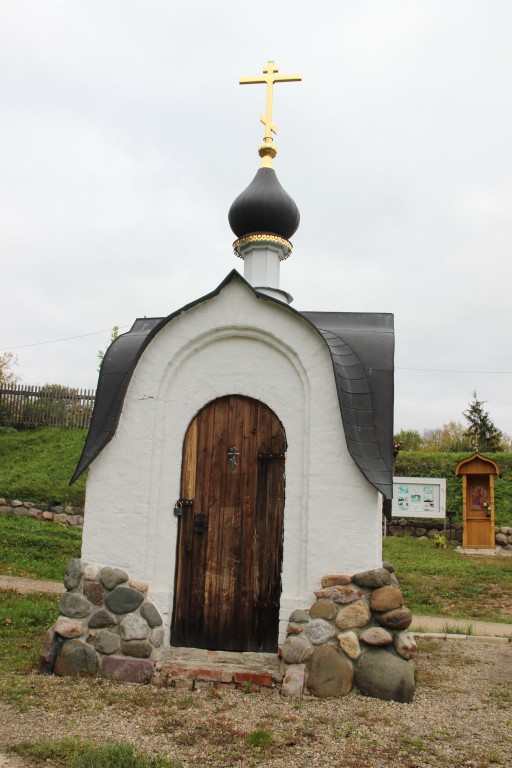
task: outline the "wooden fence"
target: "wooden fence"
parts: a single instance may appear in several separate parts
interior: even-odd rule
[[[81,428],[85,429],[89,427],[95,400],[95,390],[76,389],[54,385],[35,386],[19,385],[10,385],[5,387],[0,387],[0,425],[16,427],[28,427],[49,426],[69,428]]]

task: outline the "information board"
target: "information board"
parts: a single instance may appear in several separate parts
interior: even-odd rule
[[[393,486],[392,517],[446,518],[446,478],[393,477]]]

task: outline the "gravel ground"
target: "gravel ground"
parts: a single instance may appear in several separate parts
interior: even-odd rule
[[[245,768],[252,765],[261,768],[400,768],[481,768],[512,765],[512,644],[503,641],[474,639],[458,640],[421,639],[417,662],[417,693],[413,704],[385,702],[352,694],[340,700],[285,700],[276,691],[267,696],[239,691],[166,689],[116,684],[106,680],[89,681],[34,675],[0,677],[0,749],[4,755],[0,768],[11,768],[6,748],[14,743],[77,736],[98,742],[128,740],[149,754],[163,754],[180,761],[184,768]],[[257,748],[250,746],[246,738],[256,727],[272,734],[271,746]]]

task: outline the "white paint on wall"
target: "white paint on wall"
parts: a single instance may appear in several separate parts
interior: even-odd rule
[[[256,296],[245,284],[235,278],[218,295],[181,313],[161,329],[141,356],[128,388],[117,432],[90,467],[87,488],[82,557],[85,562],[97,562],[126,569],[133,578],[149,581],[149,595],[163,615],[168,643],[173,604],[177,524],[173,511],[175,501],[180,495],[182,448],[187,427],[199,410],[211,400],[230,394],[246,395],[266,403],[277,415],[285,428],[287,442],[281,611],[281,640],[291,609],[310,606],[322,576],[332,571],[352,573],[381,565],[381,496],[361,474],[347,451],[329,349],[318,332],[305,320],[281,303]]]

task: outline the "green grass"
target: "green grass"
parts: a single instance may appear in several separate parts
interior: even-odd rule
[[[0,675],[15,672],[27,672],[34,668],[39,657],[39,653],[46,631],[55,621],[59,613],[59,599],[58,595],[33,594],[21,595],[13,591],[5,591],[0,594]]]
[[[0,574],[61,581],[64,577],[69,560],[80,556],[81,540],[81,529],[41,521],[26,517],[19,517],[9,514],[0,516]]]
[[[46,739],[36,742],[27,742],[12,746],[10,751],[39,764],[51,763],[51,765],[69,768],[182,768],[182,762],[178,760],[170,760],[165,757],[149,758],[137,750],[130,744],[123,742],[98,746],[89,741],[85,741],[75,738],[68,738],[58,741],[53,741]]]
[[[442,616],[512,623],[512,557],[472,557],[459,554],[450,545],[446,550],[436,549],[431,541],[422,541],[409,537],[387,537],[383,544],[383,557],[394,564],[407,607],[415,614]]]
[[[474,633],[473,625],[469,623],[463,626],[446,621],[443,625],[442,632],[447,634],[454,635],[460,634],[466,636],[472,636]]]
[[[257,748],[265,747],[270,745],[273,739],[272,734],[268,730],[257,728],[252,731],[248,734],[247,739],[248,744],[252,747]]]
[[[0,432],[0,497],[49,504],[66,504],[74,506],[83,506],[85,495],[85,476],[81,477],[73,486],[69,486],[69,481],[74,471],[85,442],[87,431],[76,429],[68,430],[48,427],[30,430]]]

